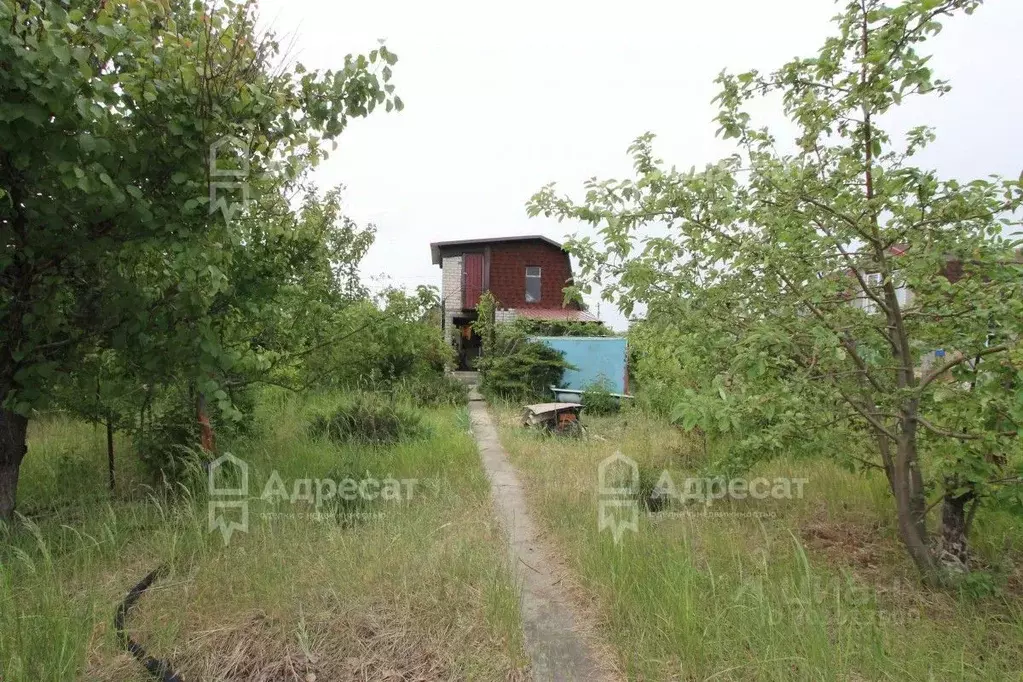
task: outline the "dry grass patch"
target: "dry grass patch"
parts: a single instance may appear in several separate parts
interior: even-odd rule
[[[826,557],[830,565],[853,568],[862,575],[875,574],[899,562],[898,557],[894,556],[900,549],[891,543],[891,539],[879,524],[863,523],[859,524],[848,521],[829,521],[824,513],[821,518],[803,525],[800,529],[800,537],[810,550]]]
[[[296,633],[291,624],[276,622],[262,614],[255,614],[242,624],[195,635],[177,661],[180,672],[188,679],[234,682],[293,682],[379,680],[394,682],[410,680],[427,681],[451,679],[451,669],[429,639],[416,631],[416,625],[401,621],[393,614],[379,613],[354,620],[344,615],[308,619]]]
[[[1023,665],[1023,602],[1009,591],[985,600],[923,589],[896,537],[886,483],[880,475],[847,471],[828,459],[780,460],[759,464],[747,477],[807,478],[802,499],[716,500],[712,506],[672,504],[663,515],[640,514],[638,533],[626,532],[619,544],[598,528],[597,466],[617,450],[635,460],[641,469],[668,470],[676,483],[699,474],[707,452],[700,434],[688,434],[632,409],[610,418],[585,417],[587,436],[579,440],[537,436],[519,428],[516,409],[500,408],[501,439],[522,474],[536,514],[561,550],[579,585],[594,597],[606,639],[613,643],[621,667],[631,680],[871,680],[1018,679]],[[1006,527],[995,546],[1018,549],[1019,530]],[[1003,521],[978,516],[978,522],[996,529]],[[995,556],[994,546],[981,545],[982,555]]]
[[[208,531],[204,499],[144,500],[87,505],[84,518],[65,525],[63,517],[41,517],[39,525],[20,528],[0,544],[0,678],[7,682],[91,680],[141,682],[148,679],[141,665],[121,650],[111,624],[116,606],[138,579],[160,564],[169,571],[145,593],[128,617],[128,629],[153,657],[168,660],[187,682],[251,680],[405,680],[519,680],[528,662],[522,649],[518,594],[506,567],[504,541],[491,516],[489,493],[464,412],[448,407],[427,413],[431,438],[387,447],[347,447],[308,435],[307,406],[279,396],[264,403],[259,435],[225,446],[250,464],[249,531],[234,534],[229,545]],[[286,480],[329,477],[336,471],[418,480],[414,496],[398,501],[378,501],[359,522],[344,526],[329,514],[313,519],[309,503],[261,501],[259,492],[274,469]],[[38,458],[25,463],[43,469],[49,464]],[[65,425],[61,437],[73,441],[73,429]]]

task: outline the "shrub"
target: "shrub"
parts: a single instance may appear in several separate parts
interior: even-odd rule
[[[201,459],[201,440],[199,426],[195,415],[184,406],[175,406],[175,408],[154,416],[154,421],[144,429],[140,429],[133,437],[133,443],[145,468],[154,482],[172,484],[184,482]]]
[[[508,399],[538,399],[550,395],[549,386],[560,384],[565,370],[570,367],[561,353],[540,342],[530,341],[515,329],[509,329],[501,326],[497,335],[493,352],[478,361],[477,367],[481,373],[480,390],[488,395]]]
[[[390,398],[368,393],[356,393],[330,415],[320,415],[314,418],[310,429],[314,435],[327,437],[336,442],[349,442],[375,444],[387,444],[426,437],[429,428],[424,424],[420,410],[399,403]]]
[[[229,404],[235,412],[234,417],[226,413],[215,397],[208,398],[206,410],[214,440],[214,454],[203,452],[201,445],[201,432],[197,414],[197,400],[193,391],[184,383],[170,385],[154,397],[148,411],[148,418],[132,423],[126,430],[131,436],[134,447],[152,481],[158,484],[184,485],[194,491],[204,486],[204,464],[216,457],[236,437],[254,432],[255,392],[247,389],[234,390],[230,394]]]
[[[606,382],[601,381],[592,383],[584,388],[581,399],[582,404],[586,413],[593,415],[605,415],[617,413],[620,409],[620,403],[618,399],[612,395]]]
[[[354,332],[343,336],[335,343],[325,345],[306,357],[302,371],[304,384],[322,387],[340,388],[357,385],[390,386],[408,379],[441,374],[446,367],[454,363],[454,351],[443,337],[438,322],[416,319],[397,304],[393,295],[391,305],[383,310],[367,300],[352,305],[338,324]]]

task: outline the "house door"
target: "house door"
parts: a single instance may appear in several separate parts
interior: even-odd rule
[[[456,344],[458,357],[458,370],[476,370],[475,364],[481,353],[481,338],[472,326],[473,319],[458,317],[454,319],[454,324],[458,332],[458,336]]]
[[[484,287],[484,253],[464,253],[463,258],[463,309],[474,309],[478,303]]]

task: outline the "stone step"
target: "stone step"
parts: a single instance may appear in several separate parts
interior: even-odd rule
[[[454,371],[450,373],[452,377],[460,381],[468,386],[476,385],[479,381],[479,376],[478,372],[472,371]]]

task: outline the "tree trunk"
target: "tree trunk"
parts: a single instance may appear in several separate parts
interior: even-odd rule
[[[197,398],[197,418],[200,428],[201,446],[204,452],[209,453],[213,452],[215,447],[214,442],[214,436],[211,424],[206,407],[206,398],[204,393],[200,392]]]
[[[922,522],[920,509],[925,500],[921,500],[924,491],[915,484],[916,473],[915,442],[904,433],[900,436],[893,468],[892,491],[895,497],[898,525],[900,536],[924,581],[932,585],[940,584],[942,577],[928,543],[926,524]]]
[[[108,457],[108,481],[110,493],[113,493],[115,489],[115,462],[114,439],[114,431],[112,422],[112,418],[108,416],[106,422],[107,455]]]
[[[7,409],[0,409],[0,521],[8,521],[12,519],[14,514],[19,473],[21,463],[27,450],[26,442],[28,418]]]
[[[946,495],[943,500],[942,507],[942,519],[940,545],[940,560],[943,567],[951,572],[963,573],[969,571],[969,551],[967,539],[968,526],[966,508],[974,496],[972,492],[967,492],[957,497]]]

